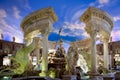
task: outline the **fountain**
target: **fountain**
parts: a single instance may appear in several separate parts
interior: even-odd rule
[[[67,62],[66,67],[66,72],[64,76],[63,75],[63,80],[67,79],[71,79],[72,80],[72,79],[76,80],[79,79],[77,80],[82,79],[89,79],[89,76],[85,75],[88,71],[88,67],[86,61],[81,54],[80,52],[79,54],[79,50],[76,44],[74,43],[72,44],[71,45],[68,50],[68,52],[66,56],[66,64]]]
[[[31,73],[34,69],[39,71],[40,70],[39,74],[36,75],[38,76],[28,76],[26,73],[26,77],[22,77],[18,79],[20,80],[27,79],[37,79],[43,77],[46,79],[47,79],[49,75],[50,77],[54,78],[57,76],[58,78],[62,78],[63,76],[63,80],[78,80],[75,78],[81,79],[85,77],[85,75],[84,74],[88,72],[88,67],[86,62],[84,58],[81,53],[80,53],[76,44],[72,44],[69,48],[68,53],[66,54],[64,49],[60,43],[60,45],[55,53],[53,52],[48,53],[48,36],[49,34],[52,30],[52,25],[56,20],[57,22],[57,17],[52,8],[50,6],[49,8],[45,8],[40,10],[38,10],[30,14],[24,18],[21,24],[21,27],[24,33],[24,37],[26,44],[26,46],[25,47],[18,50],[15,57],[11,57],[11,60],[14,61],[13,66],[13,68],[7,68],[1,71],[2,72],[6,70],[11,70],[14,74],[12,75],[16,74],[20,75],[25,74],[25,71],[31,71]],[[86,28],[86,30],[90,35],[92,39],[92,45],[91,49],[92,57],[92,67],[91,69],[92,73],[97,73],[96,64],[96,47],[95,43],[96,37],[97,34],[101,34],[101,38],[105,44],[104,45],[104,52],[107,52],[104,55],[105,60],[104,61],[104,67],[107,68],[108,68],[108,54],[107,43],[109,39],[111,30],[112,30],[113,24],[111,17],[106,13],[101,10],[94,8],[90,7],[81,17],[81,21],[85,22],[86,24],[85,30]],[[34,52],[32,52],[36,55],[37,63],[37,64],[35,68],[33,67],[31,61],[28,56],[34,49]],[[41,39],[42,44],[40,46],[40,39],[39,35],[42,35],[42,41]],[[40,49],[42,49],[42,57],[40,57]],[[40,59],[41,61],[41,70],[40,67]],[[87,79],[89,78],[87,75]]]

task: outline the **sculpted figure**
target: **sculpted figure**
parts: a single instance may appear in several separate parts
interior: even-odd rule
[[[68,50],[67,57],[66,55],[67,61],[67,70],[68,74],[75,74],[75,67],[77,64],[78,56],[78,52],[76,51],[78,51],[76,47],[70,46]]]
[[[35,41],[33,38],[33,42],[29,45],[25,47],[18,50],[15,56],[16,57],[11,57],[12,62],[13,60],[13,65],[11,66],[13,66],[11,70],[11,68],[7,68],[3,70],[0,71],[0,73],[1,73],[6,70],[10,70],[14,72],[16,74],[20,74],[24,73],[25,69],[26,71],[26,66],[28,70],[27,64],[28,65],[30,65],[29,57],[28,56],[32,50],[33,51],[35,48]]]

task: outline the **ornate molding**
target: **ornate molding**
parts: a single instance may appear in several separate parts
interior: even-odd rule
[[[109,41],[109,37],[100,37],[102,42],[104,43],[108,43]]]
[[[48,8],[44,8],[40,10],[38,10],[30,14],[24,18],[21,24],[21,27],[24,33],[25,40],[26,39],[29,37],[33,38],[34,37],[35,37],[40,34],[49,34],[52,30],[52,23],[56,21],[57,19],[57,17],[53,10],[54,9],[50,7]]]
[[[89,7],[85,12],[80,18],[80,19],[82,22],[86,22],[95,17],[100,18],[98,19],[104,20],[110,24],[112,29],[113,27],[113,21],[112,17],[109,17],[111,16],[102,10],[97,8],[91,7]]]
[[[40,20],[45,19],[47,18],[51,20],[51,22],[53,22],[57,21],[58,18],[57,17],[54,11],[53,12],[53,8],[49,7],[50,8],[44,8],[40,10],[38,10],[30,14],[24,18],[21,24],[21,28],[23,29],[24,32],[24,30],[26,26],[26,25],[30,25]]]
[[[101,35],[103,36],[101,37],[105,37],[109,38],[111,33],[111,31],[113,27],[113,20],[107,13],[100,9],[92,7],[89,7],[85,12],[80,18],[81,22],[82,20],[86,25],[85,29],[87,32],[91,37],[95,37],[95,35],[98,35],[96,34]]]

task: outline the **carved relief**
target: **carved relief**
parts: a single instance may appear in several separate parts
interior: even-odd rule
[[[26,25],[28,26],[32,24],[38,20],[41,20],[47,18],[52,18],[53,21],[57,21],[57,17],[54,12],[52,8],[44,8],[46,9],[39,10],[32,13],[28,16],[26,17],[25,18],[22,23],[21,26],[23,30],[25,29]]]

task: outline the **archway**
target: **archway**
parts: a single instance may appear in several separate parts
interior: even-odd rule
[[[96,55],[97,57],[96,50],[96,36],[98,35],[100,36],[100,40],[103,42],[104,48],[104,67],[108,69],[109,64],[110,64],[108,60],[108,42],[110,37],[111,31],[113,27],[113,19],[105,12],[104,11],[97,8],[91,7],[90,6],[80,18],[80,20],[86,24],[86,25],[85,29],[90,36],[92,40],[91,43],[91,47],[92,61],[91,63],[92,67],[91,69],[92,73],[97,73],[97,66],[96,68],[97,63],[97,59]]]
[[[37,55],[38,57],[39,55],[39,51],[40,47],[39,43],[40,39],[39,41],[39,36],[37,35],[42,34],[42,48],[43,46],[42,50],[43,48],[42,55],[42,73],[41,71],[40,76],[47,76],[48,66],[48,58],[47,60],[48,54],[48,36],[52,29],[52,23],[56,21],[57,21],[57,17],[53,10],[54,9],[50,7],[48,8],[44,8],[40,10],[38,10],[30,14],[24,18],[21,24],[21,27],[24,33],[24,37],[26,44],[27,47],[33,40],[34,37],[35,41],[35,52]],[[39,60],[39,57],[38,58]]]

